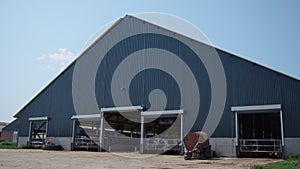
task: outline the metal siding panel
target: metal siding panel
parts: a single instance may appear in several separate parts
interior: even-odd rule
[[[297,129],[297,124],[300,120],[300,104],[296,103],[300,98],[300,82],[250,62],[242,59],[220,50],[218,50],[222,62],[224,67],[227,81],[227,99],[223,115],[218,127],[212,136],[219,137],[234,137],[234,114],[231,110],[231,106],[271,104],[282,104],[283,108],[284,118],[285,135],[289,137],[300,136],[300,130]],[[74,66],[73,64],[41,94],[21,112],[20,125],[19,132],[20,136],[28,136],[28,117],[35,116],[47,116],[51,118],[49,122],[49,136],[71,136],[72,124],[70,117],[75,114],[72,97],[72,81]],[[103,51],[108,51],[110,47],[114,45],[120,41],[120,37],[125,38],[137,32],[157,33],[175,38],[188,45],[203,50],[209,50],[210,47],[157,27],[137,20],[127,17],[99,41],[88,49],[79,60],[84,62],[88,62],[85,67],[88,72],[93,72],[92,66],[99,63],[89,63],[88,59],[94,57],[98,58],[105,57]],[[166,82],[164,73],[145,71],[136,80],[131,92],[131,96],[134,105],[142,105],[149,108],[147,91],[154,89],[153,86],[160,85],[169,94],[168,101],[171,103],[168,108],[173,109],[178,109],[178,96],[174,94],[176,89],[175,85],[169,86]],[[152,38],[155,43],[159,44],[164,42],[163,47],[172,49],[176,53],[182,53],[186,54],[187,62],[191,69],[196,70],[197,81],[201,95],[206,95],[205,99],[201,99],[201,104],[202,108],[198,113],[197,120],[192,130],[200,130],[205,122],[210,104],[210,86],[204,81],[207,81],[203,75],[207,74],[206,70],[200,67],[198,62],[189,57],[193,54],[181,47],[176,43],[170,41],[166,41],[155,35],[145,38]],[[112,74],[105,73],[101,79],[93,79],[94,74],[88,75],[91,77],[75,77],[87,79],[86,93],[95,93],[99,106],[96,110],[92,108],[90,95],[86,95],[86,104],[79,108],[81,114],[93,114],[98,112],[100,108],[104,107],[123,106],[130,106],[122,102],[116,106],[109,98],[110,83],[105,83],[111,78]],[[137,39],[130,44],[125,44],[116,50],[115,55],[110,59],[104,60],[101,66],[107,72],[113,72],[119,61],[120,57],[124,52],[127,53],[137,46],[146,45],[143,41]],[[184,80],[186,75],[182,74],[183,84],[184,88],[189,88],[189,82]],[[166,67],[170,66],[168,62],[162,58],[158,60],[149,60],[155,62],[161,62],[165,63]],[[196,106],[189,103],[189,100],[184,100],[184,107]],[[129,67],[123,72],[125,77],[133,67]],[[158,105],[162,98],[155,101]],[[145,88],[142,90],[136,90],[136,88]],[[96,86],[93,90],[93,82]],[[187,115],[190,113],[184,110]]]
[[[280,79],[281,89],[281,101],[283,104],[283,116],[285,135],[287,137],[299,137],[300,135],[299,125],[300,117],[300,106],[299,102],[300,98],[300,82],[285,76],[280,75],[279,77],[278,75],[278,79]]]
[[[206,70],[197,57],[184,46],[173,40],[158,34],[140,34],[142,35],[133,36],[123,40],[131,42],[116,46],[115,46],[105,55],[104,60],[100,64],[96,80],[96,91],[99,107],[114,106],[127,106],[121,102],[117,105],[113,104],[110,94],[111,79],[116,68],[122,60],[124,56],[130,55],[131,51],[135,51],[135,48],[141,49],[146,48],[162,48],[170,51],[174,53],[178,56],[185,56],[180,58],[187,64],[194,74],[199,74],[196,78],[201,94],[202,101],[200,106],[201,110],[198,120],[193,129],[202,127],[206,116],[210,105],[210,87],[208,86],[209,82],[208,76]],[[150,73],[150,69],[146,69],[145,73],[141,72],[141,77],[138,81],[132,92],[131,98],[145,98],[138,100],[132,104],[137,105],[143,105],[145,109],[149,108],[149,104],[147,104],[148,96],[149,92],[157,88],[162,88],[167,95],[167,100],[170,105],[167,105],[167,109],[180,109],[178,102],[179,96],[174,95],[176,87],[176,85],[170,85],[169,81],[164,73],[157,73],[153,76],[154,70]],[[183,105],[186,109],[197,106],[199,104],[193,105],[188,100],[184,100],[187,104]],[[189,82],[187,82],[182,84],[184,89],[189,89],[190,87]],[[134,91],[140,89],[140,86],[144,87],[144,96],[142,91]],[[105,89],[97,88],[104,85],[100,83],[105,83]],[[163,63],[165,62],[162,58],[157,61]],[[165,67],[172,65],[166,62]],[[126,78],[126,69],[123,73]],[[157,102],[161,102],[162,100],[158,98]],[[120,79],[118,83],[122,84],[123,83]],[[151,76],[152,80],[146,80]],[[127,67],[128,71],[132,67]],[[150,59],[149,60],[150,62],[155,61]],[[181,77],[185,76],[183,73]],[[147,46],[143,46],[144,43]],[[160,84],[160,87],[156,86]],[[117,87],[115,90],[119,90]],[[190,123],[187,120],[186,123]]]
[[[72,66],[65,72],[52,84],[51,89],[49,92],[51,93],[51,104],[49,110],[48,117],[50,117],[49,124],[49,130],[48,132],[49,136],[54,137],[71,137],[72,133],[72,123],[71,116],[75,114],[72,97],[72,77],[74,66]]]
[[[300,120],[300,105],[296,103],[300,98],[300,82],[296,80],[269,69],[231,55],[222,51],[218,51],[222,60],[226,74],[228,89],[227,101],[226,106],[222,120],[218,128],[214,134],[214,136],[228,136],[229,132],[228,128],[231,128],[231,131],[234,131],[233,121],[234,113],[230,111],[230,106],[258,105],[271,104],[282,104],[283,108],[285,136],[288,137],[293,137],[300,136],[300,132],[297,128],[297,124]],[[234,137],[234,132],[230,133]]]
[[[19,122],[19,121],[20,120],[16,119],[10,123],[1,130],[6,131],[17,131],[18,130]]]
[[[19,136],[28,136],[29,127],[29,123],[28,118],[31,117],[37,117],[46,116],[50,118],[49,122],[48,133],[47,135],[50,137],[70,137],[72,130],[72,122],[70,118],[75,112],[73,107],[72,94],[72,75],[74,66],[71,66],[62,74],[37,96],[34,100],[21,111],[21,116],[19,119],[20,123],[19,132]]]

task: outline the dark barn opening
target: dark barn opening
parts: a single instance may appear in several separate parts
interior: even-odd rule
[[[159,117],[155,119],[148,118],[146,119],[152,121],[146,124],[145,125],[144,153],[156,153],[175,154],[179,154],[180,149],[179,145],[181,137],[180,128],[181,128],[180,119],[177,119],[179,115],[162,115]]]
[[[273,156],[280,157],[282,152],[281,141],[281,131],[280,112],[271,112],[269,113],[242,113],[238,114],[238,123],[239,145],[239,153],[240,157],[268,157]]]
[[[140,112],[126,112],[126,114],[130,116],[136,120],[132,121],[126,118],[121,114],[117,112],[108,112],[104,114],[105,121],[104,125],[103,138],[103,146],[105,150],[112,152],[134,152],[139,150],[140,142],[140,123],[134,122],[140,119],[140,115],[138,113]]]
[[[73,139],[72,150],[82,150],[95,151],[99,151],[100,147],[99,148],[100,130],[100,123],[99,119],[94,119],[82,120],[82,118],[79,122],[79,120],[75,120],[74,123]]]
[[[29,139],[27,143],[27,146],[31,148],[42,148],[42,146],[46,143],[48,127],[48,118],[46,117],[31,117],[33,118],[29,118],[30,123],[29,128]]]

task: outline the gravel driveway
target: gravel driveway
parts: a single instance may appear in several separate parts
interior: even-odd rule
[[[133,153],[111,153],[101,152],[103,153],[96,152],[74,151],[52,151],[38,150],[20,149],[12,150],[0,149],[0,169],[36,169],[40,168],[47,169],[54,169],[67,168],[78,169],[119,168],[159,168],[163,169],[170,168],[194,168],[217,169],[247,169],[254,165],[260,165],[282,160],[274,159],[252,158],[220,158],[209,160],[193,160],[187,161],[183,159],[183,156],[165,155],[152,155]]]

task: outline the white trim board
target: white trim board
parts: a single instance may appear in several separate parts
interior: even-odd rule
[[[101,115],[99,114],[91,114],[87,115],[74,115],[70,118],[73,120],[78,119],[86,119],[97,118],[101,118]]]
[[[281,110],[281,104],[274,104],[270,105],[261,105],[245,106],[235,106],[231,107],[231,111],[237,112],[248,111],[255,111],[270,110]]]
[[[47,117],[29,117],[28,120],[31,121],[46,121],[50,119]]]
[[[141,112],[141,115],[144,116],[149,116],[164,115],[179,114],[183,114],[183,110],[164,110],[160,111],[145,111]]]
[[[128,106],[124,107],[113,107],[103,108],[99,109],[102,111],[100,112],[106,112],[104,113],[111,112],[125,112],[136,111],[140,111],[144,108],[141,106]]]

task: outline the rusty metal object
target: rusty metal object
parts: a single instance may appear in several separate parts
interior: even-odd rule
[[[197,131],[199,132],[191,132],[187,133],[183,140],[185,147],[186,151],[185,152],[185,158],[186,160],[190,160],[193,156],[193,155],[198,158],[210,159],[211,157],[211,147],[209,144],[209,139],[206,133],[202,131]]]

